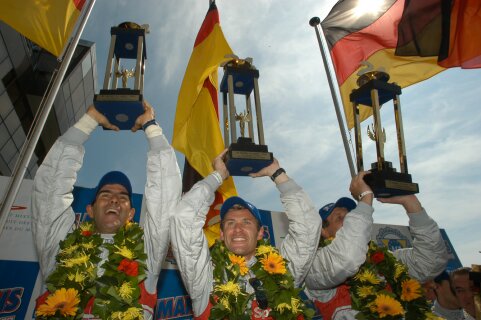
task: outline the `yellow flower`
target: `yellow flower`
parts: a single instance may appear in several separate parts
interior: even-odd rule
[[[373,304],[372,309],[378,313],[380,318],[388,316],[393,316],[402,315],[404,312],[404,310],[400,303],[400,302],[389,296],[383,294],[379,294],[376,298]]]
[[[118,254],[130,260],[134,260],[134,254],[130,249],[125,246],[120,247],[118,246],[114,246],[119,250],[114,254]]]
[[[232,282],[234,281],[229,281],[228,283],[222,284],[216,286],[215,289],[217,291],[234,295],[236,298],[240,293],[241,295],[241,290],[239,284]]]
[[[265,257],[260,260],[260,262],[263,266],[264,270],[270,274],[284,274],[287,272],[284,259],[279,254],[275,253],[270,253]]]
[[[404,301],[411,301],[420,297],[421,297],[421,286],[419,282],[413,279],[408,279],[410,280],[404,280],[401,285],[402,287],[401,299]]]
[[[86,268],[85,271],[89,276],[90,277],[96,277],[96,273],[97,274],[95,266],[92,264]]]
[[[281,314],[283,313],[285,309],[290,310],[291,310],[291,306],[289,304],[285,303],[281,303],[276,306],[276,310],[278,310]]]
[[[279,281],[279,284],[286,286],[289,284],[289,281],[287,279]]]
[[[369,296],[369,295],[373,295],[375,292],[373,287],[371,286],[360,286],[357,290],[358,294],[361,298],[365,298]]]
[[[302,310],[298,309],[300,308],[301,302],[299,299],[292,297],[291,298],[292,313],[295,314],[296,314]]]
[[[219,299],[219,303],[224,306],[225,309],[230,310],[231,310],[230,303],[229,305],[229,300],[227,296],[223,296],[223,297]]]
[[[126,320],[143,319],[143,310],[140,308],[131,307],[124,312],[120,311],[117,311],[111,314],[111,319],[114,320]]]
[[[89,231],[93,232],[93,224],[89,222],[85,222],[85,223],[80,224],[80,226],[79,226],[81,231],[83,232],[85,231]]]
[[[132,294],[134,290],[134,289],[128,281],[126,281],[122,283],[122,284],[119,288],[118,292],[120,297],[125,300],[127,299],[131,299],[132,298]]]
[[[396,280],[403,274],[401,273],[407,272],[406,266],[404,264],[400,263],[396,263],[395,265],[395,269],[394,280]]]
[[[71,245],[61,250],[60,249],[59,255],[64,256],[70,255],[77,250],[79,246],[76,244],[72,245]]]
[[[66,267],[69,268],[79,265],[85,264],[86,265],[89,260],[89,256],[84,253],[81,253],[79,256],[67,259],[65,259],[61,260],[61,264]]]
[[[87,250],[95,248],[94,247],[93,241],[89,241],[91,242],[84,243],[83,242],[82,247]]]
[[[268,245],[259,245],[256,249],[256,255],[262,255],[271,253],[275,251],[273,247]]]
[[[72,288],[66,289],[62,288],[57,290],[52,294],[48,296],[44,304],[40,305],[37,309],[36,314],[38,317],[45,316],[53,316],[58,311],[62,317],[75,316],[78,309],[77,305],[79,304],[80,300],[78,296],[78,291]]]
[[[81,284],[81,285],[83,289],[83,282],[84,282],[86,278],[85,274],[84,274],[78,270],[77,270],[75,274],[71,273],[67,274],[68,280],[73,281],[77,283]]]
[[[249,269],[246,264],[245,258],[234,254],[229,254],[229,258],[232,264],[234,265],[238,265],[240,270],[240,275],[244,276],[245,275],[248,273]]]
[[[363,272],[359,272],[354,278],[362,282],[367,282],[373,284],[379,284],[380,282],[380,280],[372,271],[368,270],[364,270]]]

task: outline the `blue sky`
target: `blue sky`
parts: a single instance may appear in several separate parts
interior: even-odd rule
[[[319,207],[340,197],[349,195],[350,174],[314,29],[308,23],[312,16],[325,17],[335,2],[307,0],[300,2],[284,0],[261,0],[227,1],[217,0],[223,33],[234,52],[241,58],[252,57],[260,73],[259,84],[266,143],[289,175],[303,187]],[[481,70],[463,70],[455,68],[445,71],[431,79],[404,89],[401,98],[409,171],[420,187],[419,199],[428,212],[447,232],[463,264],[468,266],[481,261],[481,236],[481,210],[476,202],[481,198],[481,114],[479,110]],[[208,8],[208,1],[161,1],[157,0],[121,1],[97,1],[82,37],[96,43],[98,84],[102,85],[110,38],[110,28],[124,21],[132,21],[142,24],[149,24],[151,32],[147,36],[147,58],[144,95],[156,108],[156,118],[171,141],[177,96],[197,32]],[[103,173],[114,169],[123,170],[132,179],[134,192],[143,193],[147,144],[142,132],[109,132],[97,129],[87,143],[85,162],[79,176],[78,186],[94,187]],[[239,195],[265,210],[282,210],[276,189],[268,178],[235,177],[235,181]],[[374,222],[407,225],[408,219],[402,207],[375,202]],[[386,157],[399,169],[395,140],[392,105],[383,108],[381,116],[387,134]],[[374,161],[375,145],[363,134],[364,155],[367,166]],[[179,164],[183,168],[183,155],[178,154]]]

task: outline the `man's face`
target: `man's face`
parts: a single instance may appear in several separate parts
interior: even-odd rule
[[[340,207],[336,207],[327,218],[328,224],[328,226],[322,229],[322,236],[327,239],[328,238],[335,237],[335,236],[337,232],[343,225],[344,220],[346,215],[348,214],[348,210],[346,208]]]
[[[244,256],[248,261],[255,253],[258,239],[259,241],[263,236],[263,228],[258,229],[258,223],[256,219],[249,210],[244,208],[238,210],[234,207],[227,212],[222,221],[223,225],[223,229],[220,234],[220,238],[229,250],[239,256]]]
[[[102,187],[98,193],[94,204],[87,206],[87,212],[91,218],[95,221],[95,227],[97,232],[102,233],[116,233],[120,228],[122,226],[134,216],[135,210],[131,205],[129,195],[125,187],[119,184],[107,184]]]
[[[469,275],[459,275],[453,275],[453,286],[457,297],[462,308],[471,315],[475,317],[474,295],[472,289],[473,283],[469,279]]]
[[[435,290],[438,301],[444,307],[451,309],[456,309],[461,308],[460,304],[455,294],[452,292],[449,280],[443,280],[439,283],[435,283]]]

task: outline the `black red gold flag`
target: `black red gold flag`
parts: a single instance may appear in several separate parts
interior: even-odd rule
[[[384,0],[377,8],[362,6],[363,0],[340,0],[332,9],[321,25],[328,44],[342,98],[347,123],[349,128],[354,126],[349,95],[357,86],[356,82],[362,61],[368,61],[375,69],[382,68],[390,75],[390,81],[395,82],[403,88],[427,79],[448,68],[454,67],[473,68],[481,67],[481,41],[472,41],[473,34],[468,27],[477,26],[481,31],[481,2],[477,0]],[[360,106],[360,117],[361,121],[371,116],[371,107]]]

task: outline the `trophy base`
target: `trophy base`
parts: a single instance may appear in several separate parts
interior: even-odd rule
[[[402,195],[407,195],[419,193],[419,187],[417,183],[413,183],[412,180],[411,175],[407,173],[399,173],[389,166],[385,167],[385,170],[379,171],[375,162],[372,165],[371,173],[364,177],[365,182],[370,186],[376,198],[384,198]]]
[[[143,98],[139,90],[133,90],[126,88],[110,90],[100,90],[100,93],[94,96],[94,105],[97,110],[104,115],[105,115],[110,122],[115,125],[121,130],[130,130],[134,125],[137,118],[144,113],[143,102]]]
[[[236,143],[232,143],[229,147],[226,157],[226,166],[231,176],[245,176],[259,171],[269,165],[273,162],[273,155],[270,151],[269,153],[266,145],[257,145],[253,143],[251,138],[239,137]]]

